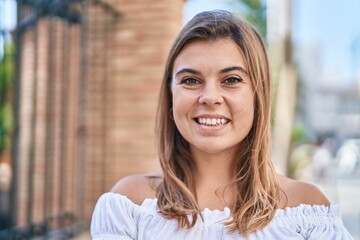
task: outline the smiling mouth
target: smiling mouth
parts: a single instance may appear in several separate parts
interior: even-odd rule
[[[194,119],[197,123],[201,125],[212,126],[224,125],[230,122],[230,120],[225,118],[194,118]]]

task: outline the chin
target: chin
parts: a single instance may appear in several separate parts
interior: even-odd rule
[[[214,143],[216,144],[207,143],[209,144],[200,145],[196,146],[195,144],[195,148],[199,150],[204,153],[211,154],[213,155],[220,154],[228,152],[229,153],[233,151],[234,147],[235,146],[219,146],[219,143]]]

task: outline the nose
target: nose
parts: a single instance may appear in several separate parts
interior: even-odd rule
[[[220,105],[222,104],[224,100],[220,90],[219,87],[214,84],[206,84],[203,89],[199,98],[199,103],[202,105],[212,106],[215,105]]]

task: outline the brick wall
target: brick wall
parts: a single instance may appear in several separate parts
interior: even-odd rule
[[[19,225],[26,225],[30,222],[40,222],[46,217],[56,216],[62,212],[71,212],[75,209],[74,186],[74,179],[76,175],[75,162],[77,147],[77,119],[79,72],[80,31],[78,26],[68,26],[57,18],[51,23],[46,19],[39,21],[36,27],[29,30],[23,35],[22,44],[21,68],[20,131],[18,184],[17,189],[19,197],[17,212],[17,221]],[[69,45],[64,48],[72,51],[62,51],[65,42]],[[53,32],[49,35],[50,24]],[[32,174],[33,184],[30,183]],[[53,41],[50,46],[50,37]],[[49,55],[49,49],[53,50]],[[67,173],[64,178],[63,172]],[[62,95],[62,91],[67,93]]]
[[[108,0],[100,1],[121,14],[117,17],[109,13],[102,4],[88,4],[84,13],[84,25],[69,25],[58,19],[42,19],[37,26],[37,39],[33,29],[24,34],[22,51],[20,159],[19,178],[18,225],[27,225],[29,220],[37,222],[48,216],[55,216],[65,211],[73,212],[86,219],[90,219],[94,205],[100,194],[110,189],[114,183],[125,175],[155,171],[159,170],[154,137],[154,124],[159,86],[162,77],[164,64],[169,48],[175,36],[181,27],[183,0],[149,0],[145,1]],[[31,149],[35,149],[33,174],[34,178],[33,191],[29,192],[29,168],[31,160]],[[29,218],[28,203],[32,193],[33,199],[31,215]],[[36,121],[35,128],[31,123],[31,116],[35,111]],[[49,23],[53,27],[49,36]],[[34,106],[34,94],[36,94],[36,106]],[[35,130],[35,134],[31,136],[31,128]],[[53,55],[48,55],[50,48]]]

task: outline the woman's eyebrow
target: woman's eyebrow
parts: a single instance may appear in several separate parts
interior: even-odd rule
[[[242,67],[238,66],[231,66],[233,67],[228,67],[221,70],[220,73],[225,73],[236,70],[240,71],[246,74],[248,74],[246,70]]]
[[[184,68],[180,70],[175,74],[176,77],[184,73],[186,73],[197,74],[197,75],[201,74],[201,72],[194,69],[188,68]]]

